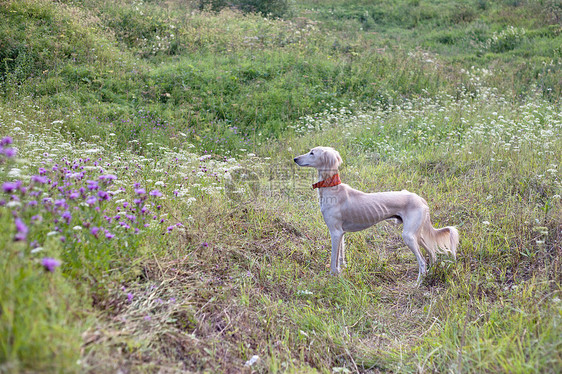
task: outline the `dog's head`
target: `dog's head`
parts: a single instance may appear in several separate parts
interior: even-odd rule
[[[316,168],[319,172],[328,171],[333,171],[338,169],[342,162],[342,159],[339,153],[334,149],[330,147],[315,147],[305,154],[295,157],[294,160],[297,165],[304,167],[311,167]]]

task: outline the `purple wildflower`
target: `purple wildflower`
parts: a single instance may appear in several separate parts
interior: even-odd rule
[[[15,241],[22,241],[26,240],[28,231],[28,228],[23,221],[19,218],[15,218],[15,224],[17,232],[14,238]]]
[[[98,237],[98,233],[100,229],[99,227],[92,227],[90,231],[92,235],[93,235],[97,238]]]
[[[92,191],[95,190],[99,189],[99,187],[98,182],[91,180],[87,180],[88,189]]]
[[[100,181],[109,182],[110,182],[117,179],[117,176],[112,174],[107,174],[105,175],[101,175],[99,178]]]
[[[159,190],[155,189],[155,190],[150,191],[149,195],[157,197],[161,197],[162,195],[162,194]]]
[[[203,242],[202,245],[203,247],[207,247],[210,245],[206,242]]]
[[[54,272],[56,268],[60,266],[61,264],[61,262],[60,261],[53,258],[47,257],[46,257],[41,260],[41,264],[44,266],[45,270],[46,270],[50,272]]]
[[[115,235],[110,233],[111,232],[107,231],[105,232],[105,236],[107,239],[111,239],[115,237]]]
[[[48,179],[48,178],[44,176],[39,176],[35,175],[31,177],[32,182],[34,182],[43,184],[47,183]]]
[[[6,148],[2,150],[2,151],[6,157],[11,158],[15,156],[17,151],[16,150],[15,148]]]
[[[97,198],[94,196],[89,196],[86,200],[86,202],[87,204],[92,205],[96,203],[97,202]]]
[[[65,223],[69,224],[72,218],[70,211],[66,211],[60,216],[67,222]]]
[[[137,195],[142,195],[146,194],[146,190],[143,188],[135,188],[135,190],[134,190]]]
[[[17,190],[19,186],[17,182],[5,182],[2,187],[4,192],[9,193],[13,192]]]
[[[128,302],[132,302],[133,296],[134,296],[133,294],[129,292],[128,294],[127,292],[127,296]]]
[[[110,199],[110,195],[105,191],[102,190],[98,191],[98,196],[103,200],[108,200]]]
[[[0,146],[8,145],[13,143],[13,139],[9,136],[6,136],[0,140]]]

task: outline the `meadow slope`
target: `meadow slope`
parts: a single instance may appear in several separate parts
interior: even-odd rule
[[[281,18],[229,9],[213,11],[207,2],[103,0],[70,1],[12,0],[0,3],[0,343],[0,372],[320,372],[324,373],[379,372],[562,372],[562,180],[561,176],[562,132],[562,9],[558,1],[339,1],[278,2],[286,12]],[[336,147],[343,157],[342,181],[364,191],[409,190],[423,196],[430,204],[434,226],[455,225],[462,236],[457,261],[441,256],[419,288],[415,286],[417,264],[400,237],[400,227],[385,222],[347,237],[348,267],[339,278],[329,276],[329,236],[310,184],[316,181],[313,171],[295,168],[292,158],[319,144]]]

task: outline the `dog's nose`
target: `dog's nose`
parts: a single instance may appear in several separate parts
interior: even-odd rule
[[[297,158],[295,156],[294,160],[295,164],[297,162]]]

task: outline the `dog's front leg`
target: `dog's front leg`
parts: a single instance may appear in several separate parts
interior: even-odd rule
[[[340,247],[342,243],[344,232],[340,230],[330,230],[332,248],[331,257],[331,261],[330,272],[334,275],[338,275],[341,271],[340,263],[339,259],[340,251]]]
[[[340,243],[338,254],[338,259],[339,265],[341,268],[345,268],[347,267],[347,263],[345,257],[345,234],[342,234],[342,237]]]

